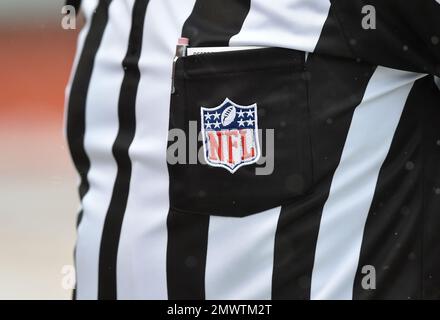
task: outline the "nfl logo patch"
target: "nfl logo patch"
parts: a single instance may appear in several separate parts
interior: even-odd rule
[[[201,107],[201,126],[205,159],[206,163],[211,166],[218,167],[222,167],[233,173],[237,171],[240,167],[257,162],[260,157],[260,148],[258,136],[258,128],[257,105],[242,106],[237,104],[226,98],[222,104],[213,108]]]

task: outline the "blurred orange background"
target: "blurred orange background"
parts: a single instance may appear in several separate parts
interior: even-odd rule
[[[34,3],[22,0],[2,0],[0,9],[0,168],[0,299],[70,299],[71,292],[63,280],[62,268],[66,265],[72,265],[76,214],[78,207],[76,188],[76,177],[69,156],[63,132],[64,90],[69,77],[75,49],[78,30],[64,30],[61,26],[63,0],[39,0]]]

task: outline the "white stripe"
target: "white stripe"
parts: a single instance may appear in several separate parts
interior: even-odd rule
[[[282,47],[295,49],[309,52],[313,52],[320,37],[322,29],[329,13],[330,5],[330,1],[316,0],[274,0],[270,1],[264,0],[252,0],[250,10],[241,30],[238,34],[231,38],[230,45],[237,46],[245,46],[249,45],[253,46]]]
[[[358,264],[365,224],[374,194],[380,169],[387,155],[409,93],[415,81],[423,75],[390,69],[382,67],[378,67],[369,82],[363,100],[354,113],[339,165],[334,175],[331,186],[329,196],[323,210],[317,244],[311,284],[311,299],[352,299],[354,281]]]
[[[118,131],[118,106],[119,94],[124,74],[122,63],[126,53],[131,23],[131,13],[133,1],[112,1],[109,10],[109,22],[105,30],[101,45],[98,51],[88,93],[86,111],[86,118],[85,149],[90,158],[91,166],[88,176],[90,189],[83,200],[83,218],[78,230],[78,238],[76,252],[77,276],[78,283],[77,294],[77,299],[97,299],[97,293],[100,245],[103,226],[112,193],[117,167],[112,154],[112,147]]]
[[[166,224],[169,206],[168,190],[169,184],[166,156],[169,117],[172,63],[176,44],[186,18],[190,15],[195,1],[176,1],[171,5],[168,1],[158,0],[151,0],[148,6],[144,29],[142,55],[139,64],[142,76],[139,85],[136,106],[136,119],[137,125],[135,138],[129,152],[133,164],[129,197],[123,223],[118,251],[117,272],[117,285],[118,299],[167,299],[166,264],[167,238],[167,229]]]
[[[272,277],[273,269],[275,236],[281,208],[277,207],[261,213],[242,218],[221,217],[215,216],[210,217],[205,281],[206,299],[271,299]]]

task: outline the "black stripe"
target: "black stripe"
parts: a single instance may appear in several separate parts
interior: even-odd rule
[[[423,114],[421,123],[423,130],[422,147],[424,167],[423,174],[424,178],[423,185],[423,194],[424,198],[423,213],[422,237],[423,249],[422,254],[423,258],[422,291],[422,298],[440,300],[440,216],[440,143],[440,127],[437,120],[440,119],[440,89],[431,81],[427,81],[425,89],[429,89],[419,96],[419,101],[423,101]]]
[[[88,172],[90,168],[90,160],[86,153],[84,146],[85,125],[86,103],[87,96],[92,73],[94,67],[95,57],[101,43],[102,39],[108,20],[108,10],[110,1],[101,0],[99,3],[92,18],[90,28],[84,43],[72,83],[70,93],[68,104],[66,129],[67,133],[67,139],[73,162],[80,176],[81,182],[79,188],[80,199],[82,200],[89,189],[89,183],[87,177]],[[82,209],[77,216],[77,226],[81,223],[83,212]],[[76,300],[76,287],[72,293],[72,298]],[[76,247],[74,253],[74,261],[76,256]]]
[[[438,91],[433,85],[431,77],[426,77],[415,82],[406,102],[403,113],[396,131],[388,154],[380,171],[374,197],[371,206],[364,231],[359,263],[354,285],[353,299],[418,299],[423,298],[423,285],[424,277],[423,273],[424,255],[435,257],[436,267],[440,268],[440,250],[425,253],[423,247],[424,227],[424,219],[431,219],[438,228],[426,236],[434,236],[438,244],[440,239],[439,232],[438,203],[435,211],[426,209],[424,202],[425,198],[436,198],[431,185],[431,190],[424,190],[424,170],[433,155],[439,156],[439,151],[433,151],[440,148],[435,144],[439,137],[439,129],[426,135],[425,126],[430,126],[439,114],[434,105],[440,101]],[[362,267],[370,264],[376,271],[376,290],[363,288],[362,281],[365,276],[362,272]],[[439,172],[438,165],[431,162],[428,177]],[[425,152],[423,146],[426,142],[430,152]],[[437,279],[437,298],[440,292]],[[440,271],[434,271],[438,277]],[[419,105],[422,100],[424,105]],[[433,180],[439,182],[438,178]]]
[[[232,0],[197,0],[193,10],[190,16],[186,21],[183,27],[182,36],[190,39],[190,45],[194,47],[203,46],[228,46],[230,38],[237,34],[241,29],[245,19],[250,9],[250,0],[244,0],[240,1]]]
[[[209,216],[203,215],[182,214],[170,210],[167,221],[168,235],[167,266],[168,298],[174,300],[186,299],[199,300],[205,299],[205,274],[207,247],[209,220]]]
[[[352,58],[356,57],[351,48],[347,43],[345,35],[343,30],[336,16],[335,9],[333,5],[332,5],[329,10],[327,18],[325,22],[318,42],[315,48],[314,52],[321,54],[327,54],[333,56]]]
[[[81,6],[81,2],[83,1],[80,0],[66,0],[66,5],[70,5],[74,7],[77,13],[78,13],[79,10]]]
[[[419,0],[415,6],[412,1],[392,0],[385,1],[379,0],[333,0],[332,4],[336,10],[336,14],[347,36],[347,40],[356,55],[371,63],[388,67],[395,69],[440,75],[440,47],[434,37],[438,38],[440,29],[440,7],[437,0]],[[361,10],[367,5],[374,7],[376,14],[376,25],[374,29],[365,29],[361,21],[367,16]]]
[[[310,299],[311,278],[318,234],[323,207],[328,197],[333,176],[341,157],[344,145],[355,108],[361,102],[367,86],[375,68],[368,64],[349,59],[340,58],[319,54],[310,54],[307,61],[305,77],[308,81],[310,122],[312,135],[314,179],[315,188],[312,194],[295,203],[282,208],[278,224],[275,241],[274,264],[272,288],[272,299]],[[327,35],[335,33],[335,23],[331,13],[325,24],[315,52],[325,52],[328,48],[328,42]],[[343,48],[343,42],[338,44]]]
[[[68,105],[67,120],[67,138],[72,158],[75,166],[80,176],[81,182],[79,188],[79,193],[81,201],[89,189],[89,183],[87,177],[88,172],[90,168],[90,161],[84,147],[86,101],[91,77],[95,61],[95,57],[101,43],[102,39],[108,20],[108,10],[111,0],[101,0],[98,5],[92,19],[89,32],[85,40],[83,48],[72,84],[70,94]],[[81,222],[82,214],[82,210],[78,216],[77,224]]]
[[[167,275],[168,295],[170,299],[205,299],[205,287],[204,283],[207,248],[209,217],[200,215],[183,215],[170,211],[167,222],[168,230],[167,259]],[[250,9],[250,0],[239,1],[231,0],[197,0],[192,12],[184,24],[182,32],[182,36],[190,38],[190,46],[228,46],[230,38],[239,32]]]
[[[118,110],[119,124],[119,130],[115,141],[112,150],[118,169],[113,189],[113,193],[105,220],[101,242],[99,268],[98,299],[117,299],[117,281],[116,276],[117,254],[121,228],[128,198],[132,167],[129,155],[129,148],[135,136],[136,124],[136,119],[135,112],[137,91],[140,78],[140,73],[138,65],[141,54],[144,23],[148,1],[144,0],[136,0],[132,12],[132,24],[130,33],[127,53],[123,61],[124,75],[120,93]]]

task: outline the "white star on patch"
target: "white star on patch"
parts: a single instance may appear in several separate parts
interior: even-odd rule
[[[207,121],[205,129],[206,128],[207,129],[211,129],[212,125],[212,123],[208,122]]]
[[[245,115],[243,114],[246,113],[242,110],[239,110],[237,114],[238,116],[238,118],[244,118]]]
[[[214,121],[216,119],[220,119],[220,113],[219,113],[216,111],[213,115],[214,117]]]
[[[238,121],[239,127],[241,126],[245,126],[245,121],[244,120],[240,120]]]
[[[249,119],[251,120],[246,120],[246,121],[250,127],[251,124],[252,126],[254,122],[254,120],[253,120]]]
[[[220,128],[220,122],[216,121],[215,123],[214,121],[214,128]]]
[[[211,118],[211,114],[207,113],[205,115],[205,120],[209,120]]]
[[[249,117],[253,117],[254,112],[251,110],[250,110],[246,112],[248,116]]]

